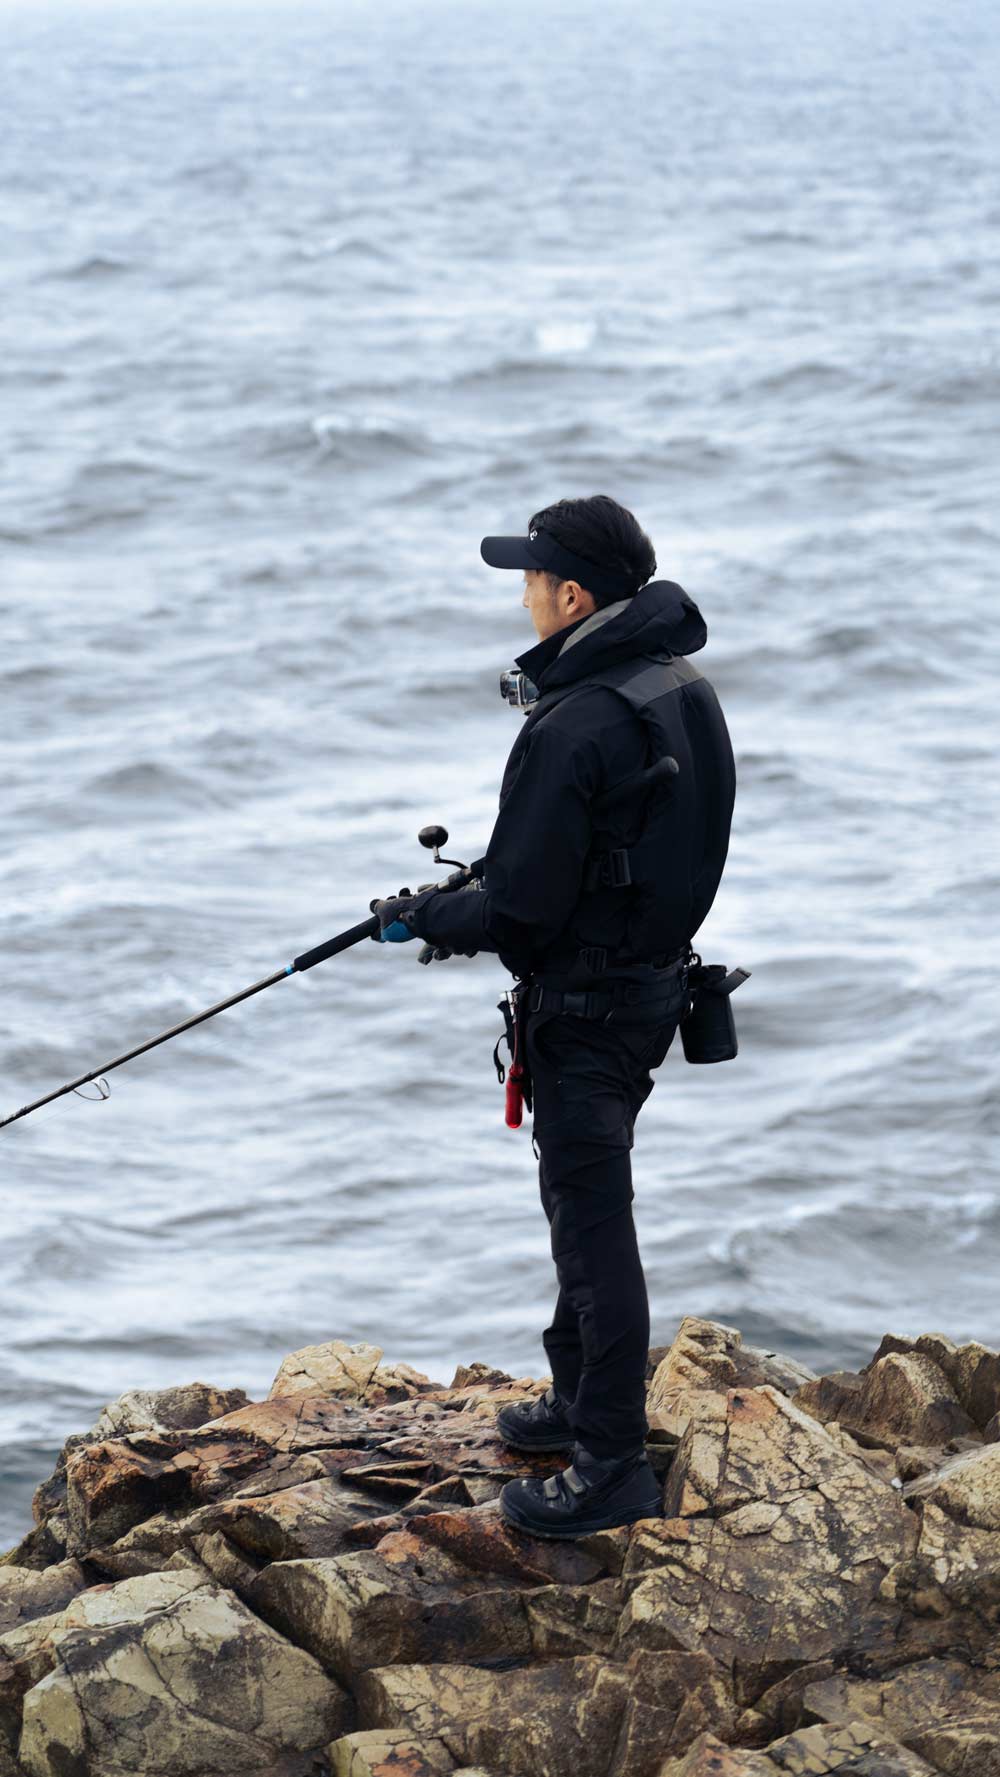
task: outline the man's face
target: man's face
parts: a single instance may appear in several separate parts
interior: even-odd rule
[[[525,570],[522,603],[529,611],[539,640],[543,640],[573,623],[596,608],[592,595],[573,581],[562,581],[552,593],[544,572],[540,570]]]

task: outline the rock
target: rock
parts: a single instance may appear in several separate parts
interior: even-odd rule
[[[617,1579],[609,1577],[583,1586],[543,1586],[521,1593],[521,1602],[530,1640],[530,1655],[537,1660],[592,1653],[611,1655],[616,1641],[622,1601],[621,1585]]]
[[[418,1739],[404,1729],[370,1729],[349,1734],[333,1742],[327,1750],[331,1777],[436,1777],[440,1773],[454,1773],[456,1763],[443,1740],[430,1737]]]
[[[917,1525],[896,1492],[843,1452],[819,1425],[771,1387],[727,1391],[724,1413],[709,1422],[691,1423],[680,1444],[666,1492],[664,1521],[637,1524],[623,1568],[627,1599],[620,1623],[619,1646],[700,1649],[734,1672],[739,1700],[747,1705],[798,1665],[843,1655],[870,1656],[894,1636],[900,1612],[895,1602],[880,1598],[882,1580],[916,1545]]]
[[[406,1362],[378,1365],[368,1391],[366,1399],[392,1401],[409,1399],[415,1396],[439,1391],[442,1386]]]
[[[868,1439],[863,1442],[856,1434],[849,1432],[835,1420],[825,1424],[826,1432],[846,1454],[854,1458],[886,1484],[897,1486],[899,1481],[898,1462],[893,1452]]]
[[[158,1574],[137,1584],[118,1589],[107,1586],[96,1586],[76,1595],[61,1611],[28,1622],[0,1637],[0,1718],[11,1746],[16,1745],[21,1733],[24,1696],[56,1667],[55,1631],[109,1621],[126,1620],[134,1607],[139,1613],[174,1602],[201,1581],[190,1575]]]
[[[72,1558],[39,1571],[11,1566],[0,1569],[0,1635],[26,1621],[60,1610],[89,1583],[79,1563]]]
[[[1000,1444],[987,1444],[955,1455],[936,1468],[909,1481],[902,1490],[904,1499],[921,1498],[931,1501],[959,1523],[987,1530],[1000,1531]]]
[[[822,1660],[797,1667],[759,1696],[752,1708],[744,1710],[737,1720],[734,1737],[736,1744],[748,1747],[763,1747],[780,1736],[789,1734],[815,1719],[812,1715],[805,1717],[804,1695],[809,1686],[833,1676],[835,1668],[832,1660]]]
[[[689,1315],[682,1320],[676,1337],[656,1367],[647,1390],[647,1414],[651,1428],[679,1439],[691,1418],[712,1407],[703,1400],[704,1395],[723,1394],[729,1387],[773,1386],[790,1395],[812,1379],[812,1373],[792,1360],[757,1348],[744,1346],[739,1330]]]
[[[260,1771],[286,1754],[315,1750],[352,1725],[352,1702],[307,1653],[290,1645],[228,1593],[208,1582],[183,1587],[182,1576],[154,1575],[94,1589],[73,1605],[86,1624],[52,1631],[56,1667],[26,1695],[19,1757],[31,1777],[104,1777],[111,1772],[156,1772],[158,1777],[188,1777],[203,1771]]]
[[[380,1551],[364,1550],[332,1558],[274,1563],[258,1576],[247,1598],[253,1610],[310,1653],[347,1685],[370,1666],[452,1659],[519,1659],[531,1656],[531,1638],[521,1603],[513,1588],[487,1587],[446,1558],[415,1543],[404,1559],[385,1559]]]
[[[154,1391],[138,1390],[128,1391],[106,1406],[86,1437],[98,1442],[143,1430],[187,1430],[196,1429],[248,1403],[248,1396],[241,1388],[223,1389],[199,1382]]]
[[[0,1738],[0,1777],[23,1777],[24,1769],[16,1760]]]
[[[406,1363],[379,1365],[383,1349],[363,1342],[351,1345],[339,1339],[324,1344],[304,1347],[284,1358],[269,1392],[268,1399],[304,1394],[316,1394],[348,1400],[376,1402],[405,1400],[424,1392],[439,1390],[441,1386]]]
[[[815,1374],[800,1362],[781,1353],[747,1345],[741,1343],[734,1355],[737,1368],[736,1384],[743,1387],[768,1385],[791,1397],[808,1382],[815,1379]]]
[[[975,1341],[959,1347],[941,1335],[923,1335],[916,1341],[917,1349],[933,1357],[947,1376],[962,1406],[979,1429],[983,1430],[1000,1408],[1000,1354]]]
[[[781,1355],[744,1346],[738,1330],[688,1316],[671,1346],[649,1356],[650,1455],[664,1484],[664,1516],[565,1542],[523,1535],[502,1520],[495,1497],[512,1474],[558,1472],[567,1458],[509,1451],[493,1423],[500,1401],[541,1393],[549,1379],[513,1378],[482,1363],[458,1368],[447,1390],[370,1346],[335,1343],[291,1354],[266,1401],[192,1387],[122,1396],[64,1458],[63,1473],[37,1491],[37,1525],[0,1564],[0,1747],[27,1770],[67,1777],[316,1777],[318,1769],[374,1777],[672,1777],[689,1758],[706,1775],[846,1772],[912,1777],[931,1766],[947,1777],[999,1777],[1000,1441],[982,1442],[997,1415],[990,1350],[930,1333],[912,1341],[889,1335],[864,1371],[815,1378]]]
[[[170,1559],[190,1546],[191,1527],[198,1523],[198,1511],[187,1512],[182,1509],[175,1513],[161,1512],[147,1518],[105,1548],[92,1543],[87,1552],[88,1566],[112,1579],[124,1579],[162,1571]]]
[[[731,1690],[715,1662],[706,1653],[659,1653],[641,1649],[630,1655],[620,1675],[615,1672],[611,1695],[617,1702],[617,1686],[623,1676],[627,1683],[627,1697],[607,1777],[655,1777],[666,1754],[684,1752],[702,1732],[709,1730],[724,1740],[732,1736],[737,1712]],[[601,1682],[599,1678],[594,1694],[601,1699]],[[608,1670],[604,1676],[610,1685],[612,1675]]]
[[[735,1384],[737,1378],[735,1352],[742,1340],[738,1330],[692,1316],[683,1318],[673,1343],[653,1374],[647,1389],[647,1414],[650,1424],[680,1439],[693,1414],[700,1412],[703,1395],[719,1395]]]
[[[953,1438],[975,1432],[975,1425],[963,1408],[944,1371],[924,1352],[892,1350],[876,1358],[860,1377],[844,1376],[821,1378],[807,1384],[794,1395],[796,1405],[822,1422],[834,1419],[847,1428],[873,1437],[893,1448],[899,1444],[943,1445]]]
[[[366,1671],[356,1685],[361,1725],[404,1728],[413,1735],[441,1739],[458,1761],[478,1761],[491,1770],[499,1767],[517,1777],[650,1777],[668,1749],[685,1747],[708,1721],[725,1731],[733,1716],[733,1702],[713,1662],[700,1655],[658,1655],[639,1651],[622,1664],[589,1655],[560,1660],[532,1669],[493,1673],[464,1665],[394,1666]]]
[[[9,1566],[16,1566],[38,1571],[67,1559],[68,1517],[64,1510],[57,1510],[37,1524],[12,1548],[0,1556],[0,1571]]]
[[[455,1391],[507,1388],[515,1381],[509,1374],[493,1367],[484,1362],[478,1361],[468,1365],[458,1365],[448,1390]],[[545,1382],[542,1392],[551,1382],[551,1376]]]
[[[243,1557],[219,1531],[202,1534],[194,1533],[190,1539],[192,1550],[206,1571],[219,1585],[230,1589],[245,1600],[260,1570],[253,1562]]]
[[[709,1733],[699,1738],[685,1758],[664,1760],[654,1777],[776,1777],[780,1772],[789,1777],[895,1777],[937,1777],[930,1764],[869,1725],[855,1721],[843,1727],[812,1726],[773,1742],[765,1752],[730,1749]]]
[[[819,1376],[807,1383],[792,1396],[795,1405],[822,1423],[857,1424],[861,1416],[855,1409],[864,1387],[864,1376],[855,1373],[839,1371]]]
[[[461,1512],[439,1512],[411,1520],[407,1527],[413,1537],[452,1556],[462,1566],[475,1572],[506,1577],[531,1585],[553,1580],[570,1586],[586,1583],[603,1575],[615,1559],[607,1552],[617,1546],[621,1568],[621,1549],[627,1545],[628,1529],[562,1542],[533,1538],[508,1526],[495,1508],[489,1505]]]
[[[654,1777],[775,1777],[775,1768],[763,1753],[743,1748],[729,1747],[709,1732],[700,1736],[684,1756],[670,1755],[662,1761]]]
[[[71,1553],[81,1555],[117,1540],[136,1524],[167,1508],[211,1498],[266,1465],[270,1451],[254,1439],[222,1439],[211,1432],[132,1433],[121,1439],[94,1444],[70,1457],[66,1470]]]
[[[200,1522],[208,1529],[221,1532],[232,1545],[259,1561],[282,1561],[304,1557],[333,1555],[342,1549],[345,1531],[360,1520],[378,1515],[377,1506],[334,1478],[328,1477],[263,1495],[244,1495],[216,1506]]]
[[[31,1507],[37,1523],[41,1522],[65,1507],[67,1487],[67,1467],[70,1458],[87,1447],[132,1433],[192,1429],[246,1404],[248,1398],[241,1388],[227,1390],[199,1382],[157,1390],[130,1390],[106,1405],[93,1426],[83,1433],[71,1435],[62,1447],[54,1473],[36,1487]]]
[[[931,1501],[921,1504],[917,1547],[888,1571],[880,1588],[880,1598],[901,1608],[903,1613],[898,1642],[899,1659],[915,1660],[927,1655],[946,1655],[989,1664],[1000,1664],[1000,1653],[996,1641],[996,1626],[1000,1613],[1000,1534],[958,1525]]]
[[[877,1365],[884,1356],[897,1353],[925,1355],[943,1372],[962,1407],[977,1428],[983,1431],[1000,1410],[1000,1353],[973,1341],[961,1347],[942,1333],[930,1333],[912,1340],[889,1334],[884,1337],[865,1373]]]
[[[386,1446],[401,1424],[391,1408],[354,1409],[337,1403],[322,1405],[309,1396],[262,1404],[270,1420],[252,1424],[258,1408],[239,1409],[216,1424],[187,1432],[137,1433],[88,1447],[69,1459],[67,1474],[71,1554],[95,1556],[152,1516],[163,1515],[175,1520],[203,1504],[230,1498],[271,1497],[286,1489],[373,1466],[363,1461],[366,1435]],[[285,1532],[292,1517],[312,1518],[311,1534],[319,1534],[315,1490],[287,1506]],[[345,1517],[362,1518],[378,1510],[367,1503],[363,1493],[370,1490],[362,1473],[354,1493],[349,1481],[343,1498],[355,1501]],[[413,1440],[398,1440],[399,1454],[390,1449],[387,1464],[410,1461]],[[283,1507],[269,1507],[262,1511],[274,1532]],[[428,1459],[420,1473],[441,1479],[441,1471]],[[248,1507],[241,1521],[247,1523],[262,1507]],[[297,1436],[287,1432],[294,1421]],[[442,1451],[447,1468],[447,1442]]]
[[[20,1737],[24,1695],[52,1669],[53,1661],[50,1639],[51,1630],[60,1622],[60,1612],[50,1615],[34,1618],[0,1636],[0,1746],[16,1747]]]
[[[894,1439],[911,1443],[942,1444],[955,1437],[975,1430],[975,1425],[964,1410],[942,1369],[923,1352],[889,1354],[873,1366],[867,1374],[858,1404],[862,1424],[871,1429],[884,1432]]]
[[[811,1720],[841,1725],[859,1719],[877,1726],[941,1771],[957,1777],[996,1777],[1000,1769],[1000,1673],[977,1672],[961,1662],[930,1659],[910,1666],[886,1678],[865,1679],[839,1674],[808,1686],[803,1701]]]

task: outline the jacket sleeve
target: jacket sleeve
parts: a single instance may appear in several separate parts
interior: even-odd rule
[[[507,952],[530,964],[564,929],[581,895],[584,862],[591,844],[590,802],[601,786],[601,762],[595,740],[568,732],[551,721],[539,723],[530,735],[519,770],[504,799],[487,848],[481,889],[432,895],[413,923],[423,938],[456,949]]]

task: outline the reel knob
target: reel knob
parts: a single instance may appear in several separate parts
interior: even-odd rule
[[[418,842],[427,849],[437,850],[448,841],[448,831],[441,825],[430,825],[421,829],[418,834]]]

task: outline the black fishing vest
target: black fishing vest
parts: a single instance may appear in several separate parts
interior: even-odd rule
[[[729,734],[714,689],[686,656],[665,654],[635,656],[539,696],[529,718],[532,725],[562,701],[598,684],[620,696],[643,725],[648,747],[643,771],[668,754],[675,759],[679,770],[652,790],[625,797],[603,816],[595,816],[593,843],[584,868],[582,892],[564,934],[546,955],[544,971],[573,969],[576,977],[631,963],[661,961],[684,950],[704,920],[717,891],[727,853],[735,794],[735,766]]]

